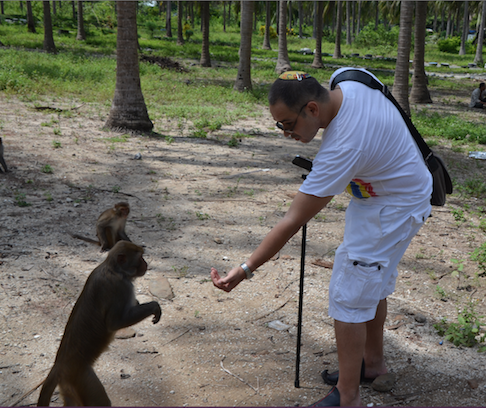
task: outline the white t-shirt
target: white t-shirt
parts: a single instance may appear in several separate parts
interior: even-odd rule
[[[475,107],[475,104],[481,102],[481,95],[482,93],[480,88],[479,87],[474,90],[473,91],[471,95],[471,100],[469,106],[470,107]]]
[[[346,189],[358,202],[374,204],[411,205],[424,201],[432,193],[432,177],[416,144],[397,108],[381,92],[358,82],[349,80],[338,83],[343,95],[342,104],[337,114],[323,132],[321,146],[313,162],[313,168],[301,186],[300,191],[306,194],[322,197],[340,194]],[[349,68],[340,68],[331,77],[331,82],[336,75]]]

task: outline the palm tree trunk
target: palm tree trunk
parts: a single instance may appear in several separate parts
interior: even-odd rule
[[[350,5],[350,1],[348,0],[346,0],[346,43],[347,45],[351,45],[351,37],[352,39],[351,32],[351,20]]]
[[[416,1],[415,24],[415,30],[414,35],[415,39],[414,46],[413,71],[412,90],[411,88],[410,101],[413,103],[432,103],[431,97],[427,87],[427,78],[424,68],[425,46],[426,25],[427,11],[427,1]]]
[[[137,3],[132,1],[117,1],[117,61],[115,93],[108,119],[104,126],[111,129],[126,129],[147,132],[151,131],[154,124],[150,121],[141,88],[139,69],[137,24],[136,17]]]
[[[57,51],[54,43],[52,27],[52,22],[50,8],[50,2],[45,0],[43,1],[44,21],[44,36],[43,49],[49,53],[56,53]]]
[[[482,66],[483,64],[482,52],[483,48],[484,32],[486,21],[486,1],[484,0],[482,2],[481,22],[479,30],[475,59],[474,60],[475,63]]]
[[[291,66],[290,61],[288,56],[287,43],[287,36],[286,32],[287,24],[287,4],[286,0],[279,0],[279,20],[278,24],[279,28],[278,43],[278,53],[277,62],[275,70],[278,74],[291,70]]]
[[[318,3],[319,2],[315,1],[313,3],[314,18],[313,31],[312,38],[316,38],[317,16],[317,7]]]
[[[252,89],[251,76],[251,54],[252,32],[252,19],[254,7],[254,1],[241,1],[241,14],[240,33],[241,37],[239,53],[239,64],[237,78],[234,87],[234,89],[240,92],[250,90]]]
[[[361,22],[361,0],[358,0],[358,4],[357,21],[357,25],[356,34],[357,36],[360,32],[361,28],[360,24]]]
[[[323,68],[322,57],[322,32],[323,20],[324,2],[320,1],[319,0],[317,10],[317,17],[316,22],[317,20],[316,35],[316,45],[314,55],[314,59],[311,65],[312,68]]]
[[[410,1],[401,1],[400,18],[400,28],[397,49],[397,57],[394,82],[393,87],[393,94],[395,98],[407,115],[410,116],[410,109],[408,97],[409,79],[409,67],[411,40],[413,10],[414,4]]]
[[[271,50],[270,37],[271,14],[271,5],[270,1],[265,1],[266,11],[265,29],[264,36],[264,40],[262,48],[266,50]]]
[[[183,30],[182,24],[183,6],[182,1],[179,0],[177,3],[178,12],[177,25],[177,45],[184,45]]]
[[[465,55],[466,53],[466,46],[467,36],[469,32],[469,18],[468,1],[464,1],[464,10],[463,23],[461,39],[461,44],[459,52],[459,55]]]
[[[169,1],[166,1],[166,37],[171,38],[172,38],[171,19],[171,0],[167,0]]]
[[[78,6],[77,27],[77,35],[76,40],[82,41],[86,41],[86,36],[84,27],[83,6],[83,1],[78,0]]]
[[[342,21],[342,1],[337,1],[337,6],[336,27],[335,47],[334,51],[333,58],[337,59],[342,58],[341,49],[341,43]]]
[[[209,30],[210,8],[209,10],[210,5],[210,1],[200,1],[201,8],[202,30],[202,47],[200,63],[202,67],[211,67],[211,64],[209,48]]]
[[[31,1],[26,1],[27,9],[27,26],[28,32],[35,33],[36,33],[35,24],[34,17],[33,19],[32,6]],[[3,6],[3,1],[2,4]]]
[[[303,38],[303,33],[302,29],[303,25],[303,8],[302,1],[299,0],[298,3],[298,9],[299,27],[299,38]]]

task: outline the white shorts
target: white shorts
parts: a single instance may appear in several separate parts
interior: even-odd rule
[[[352,199],[346,213],[345,229],[343,242],[336,251],[333,270],[329,288],[329,316],[339,321],[350,323],[362,323],[374,319],[379,301],[393,293],[397,276],[397,266],[411,241],[430,214],[431,210],[430,198],[420,205],[416,206],[395,206],[360,203]]]

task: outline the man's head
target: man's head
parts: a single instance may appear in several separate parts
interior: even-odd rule
[[[306,73],[298,71],[290,71],[282,74],[273,84],[270,89],[268,97],[269,105],[274,105],[281,100],[291,111],[298,112],[303,105],[311,100],[326,102],[329,98],[329,94],[327,90],[319,84],[317,80]]]
[[[322,87],[316,79],[303,72],[294,71],[290,71],[281,75],[273,84],[270,89],[268,98],[271,112],[275,120],[277,121],[276,126],[283,131],[285,136],[292,136],[295,140],[299,140],[306,143],[311,141],[321,126],[318,119],[319,111],[318,104],[322,105],[329,101],[329,91]]]
[[[483,82],[479,84],[479,88],[482,92],[483,91],[486,89],[486,84]]]

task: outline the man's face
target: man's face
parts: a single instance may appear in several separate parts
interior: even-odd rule
[[[314,139],[318,129],[313,130],[311,125],[309,122],[310,117],[305,113],[308,103],[302,106],[298,113],[290,110],[283,102],[279,101],[274,105],[270,105],[270,111],[273,117],[277,122],[276,126],[283,131],[285,137],[291,137],[295,140],[300,141],[303,143],[308,143]]]

